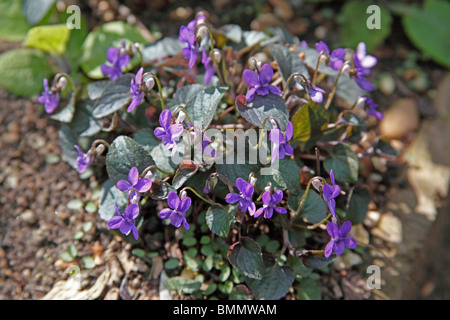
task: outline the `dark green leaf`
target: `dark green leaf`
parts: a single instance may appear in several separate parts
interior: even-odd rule
[[[96,100],[94,108],[93,115],[96,118],[102,118],[111,114],[116,111],[121,109],[125,106],[129,105],[132,96],[130,92],[130,83],[134,76],[133,74],[126,74],[112,82],[105,88],[100,97]]]
[[[368,24],[371,19],[372,13],[367,13],[367,9],[372,3],[368,1],[350,1],[345,3],[341,10],[339,22],[340,28],[340,36],[342,45],[346,47],[355,48],[359,42],[365,42],[367,47],[367,52],[372,52],[378,44],[382,43],[385,38],[391,33],[391,26],[392,18],[389,11],[388,11],[381,6],[377,6],[380,10],[379,18],[380,20],[380,28],[369,29]]]
[[[225,208],[215,205],[214,205],[207,209],[206,216],[206,222],[210,230],[215,234],[221,237],[227,237],[229,233],[230,227],[235,219],[236,210],[237,206],[229,206]]]
[[[300,179],[300,168],[297,164],[296,161],[287,157],[280,160],[277,169],[272,168],[272,175],[257,175],[257,183],[258,187],[262,190],[267,184],[269,180],[276,189],[287,190],[291,193],[297,193],[297,194],[301,192]]]
[[[247,285],[256,299],[273,300],[277,300],[283,298],[289,291],[289,289],[293,282],[295,276],[293,270],[288,266],[280,266],[275,262],[270,266],[266,267],[265,275],[261,279],[257,279],[246,277],[245,281]]]
[[[277,62],[283,81],[284,85],[287,80],[292,74],[296,73],[300,73],[304,75],[309,80],[309,73],[302,59],[300,59],[298,55],[292,52],[286,47],[278,45],[271,45],[270,48],[270,52],[273,56]],[[289,84],[289,87],[294,87],[296,83],[295,79],[292,79]]]
[[[341,143],[336,145],[330,150],[329,149],[330,157],[327,157],[324,162],[324,166],[325,170],[330,172],[332,168],[336,180],[340,182],[356,183],[358,179],[359,162],[356,154],[352,151],[350,147],[345,144]]]
[[[437,62],[449,68],[450,68],[450,60],[448,52],[450,51],[450,43],[448,39],[450,38],[450,24],[449,20],[450,12],[450,7],[449,3],[445,1],[427,0],[423,9],[418,9],[414,7],[409,13],[404,15],[402,20],[404,28],[408,36],[414,44],[426,54],[432,58]]]
[[[164,286],[169,290],[175,290],[178,292],[183,292],[186,294],[191,294],[199,290],[201,286],[202,283],[198,281],[192,280],[184,277],[179,276],[170,278],[164,282]]]
[[[136,167],[141,174],[147,167],[155,164],[150,154],[141,147],[140,147],[138,143],[131,138],[126,136],[119,136],[114,140],[109,149],[106,158],[106,167],[109,178],[114,184],[121,180],[128,180],[128,173],[132,167]]]
[[[297,296],[299,300],[320,300],[321,298],[321,294],[318,286],[315,280],[314,280],[310,278],[302,278],[300,281],[299,285],[297,287]]]
[[[96,134],[101,131],[102,127],[102,121],[93,117],[92,114],[92,108],[93,102],[88,100],[84,100],[79,102],[76,109],[74,116],[70,124],[70,126],[74,132],[75,132],[80,136],[92,136]]]
[[[320,195],[311,188],[309,191],[298,217],[306,218],[310,223],[314,224],[319,222],[327,216],[327,212],[328,208],[323,199]],[[293,211],[297,210],[300,203],[302,197],[305,191],[302,190],[299,196],[293,193],[289,194],[288,200],[288,204],[289,208]]]
[[[69,164],[69,165],[75,169],[77,169],[76,159],[78,155],[77,151],[74,147],[74,145],[78,145],[78,137],[76,133],[67,125],[64,123],[58,133],[59,135],[59,139],[63,155],[65,159]]]
[[[358,224],[363,222],[367,212],[369,203],[371,198],[369,190],[364,187],[359,188],[355,188],[351,194],[351,196],[346,216],[346,220],[350,220],[354,224]]]
[[[153,181],[152,186],[150,190],[150,197],[154,200],[166,200],[170,192],[176,192],[176,189],[168,183],[164,181]]]
[[[199,167],[199,166],[192,161],[190,160],[182,160],[182,162],[177,169],[173,178],[172,182],[172,186],[176,189],[180,188],[184,183],[186,181],[198,171]]]
[[[264,122],[268,116],[270,116],[277,120],[281,130],[285,132],[289,116],[288,108],[283,98],[277,95],[271,94],[265,95],[267,96],[256,95],[251,102],[246,102],[244,96],[238,96],[236,99],[236,105],[239,112],[246,120],[260,128],[263,128]],[[270,121],[266,121],[264,128],[269,130],[273,128]]]
[[[331,263],[334,260],[323,256],[303,255],[302,258],[303,264],[307,267],[312,269],[316,269],[324,267]]]
[[[303,148],[308,149],[314,146],[317,141],[321,138],[324,129],[328,123],[328,116],[327,112],[322,104],[318,104],[314,102],[311,102],[301,107],[292,118],[291,122],[293,123],[293,139],[298,140]]]
[[[119,205],[119,212],[123,213],[127,205],[127,197],[126,193],[119,190],[115,186],[109,179],[103,185],[101,191],[99,200],[99,204],[98,213],[101,219],[105,221],[109,221],[112,217],[116,215],[116,209],[115,204]]]
[[[256,241],[248,237],[241,237],[239,241],[233,244],[229,249],[227,255],[228,259],[233,266],[238,269],[241,273],[250,278],[257,279],[262,279],[265,274],[265,268],[262,256],[261,248]]]

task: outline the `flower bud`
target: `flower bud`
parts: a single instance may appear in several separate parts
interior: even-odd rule
[[[359,96],[355,104],[355,107],[359,108],[363,108],[365,106],[367,99],[367,97],[363,96]]]
[[[105,146],[103,144],[99,144],[96,148],[95,150],[95,154],[97,155],[101,155],[104,151],[105,150]]]
[[[179,195],[180,200],[184,199],[187,195],[187,192],[183,190],[183,191],[180,192],[180,197]]]
[[[344,73],[349,74],[352,68],[349,63],[345,62],[343,66],[342,71]]]
[[[175,123],[182,123],[186,118],[186,114],[181,110],[179,111],[178,112],[176,120],[175,118]]]
[[[144,178],[149,179],[153,181],[154,176],[151,170],[149,170],[144,177]]]
[[[272,185],[270,181],[269,181],[264,189],[264,192],[270,192],[272,188]]]
[[[67,84],[67,78],[63,76],[61,77],[60,77],[56,85],[57,90],[61,91],[62,89],[63,91]]]
[[[213,188],[215,187],[218,182],[218,179],[216,175],[214,174],[210,176],[206,182],[203,191],[206,194],[210,193]]]
[[[214,49],[213,55],[216,62],[219,63],[220,63],[222,56],[221,52],[217,49]]]
[[[152,77],[151,77],[145,82],[145,86],[146,86],[148,90],[152,90],[155,84],[155,79]]]
[[[251,172],[249,176],[249,182],[254,186],[256,184],[257,180],[257,178],[255,177],[253,172]]]

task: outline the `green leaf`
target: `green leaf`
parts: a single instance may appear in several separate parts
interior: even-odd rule
[[[246,102],[244,96],[238,96],[235,103],[240,114],[249,122],[263,129],[264,122],[269,115],[278,121],[281,131],[286,131],[286,126],[289,119],[289,115],[288,108],[283,98],[280,96],[272,94],[265,95],[267,96],[256,95],[251,102]],[[264,128],[269,130],[273,128],[270,121],[266,121]]]
[[[318,104],[314,102],[310,102],[299,109],[293,116],[291,121],[293,125],[293,139],[299,141],[301,146],[306,149],[313,147],[318,140],[322,137],[323,131],[326,127],[328,123],[328,116],[327,112],[322,104]]]
[[[90,256],[84,256],[81,260],[84,268],[88,269],[92,269],[96,267],[95,260]]]
[[[256,299],[273,300],[277,300],[283,298],[289,291],[291,285],[292,285],[295,276],[293,270],[288,266],[281,266],[271,257],[270,265],[266,267],[265,274],[261,279],[257,279],[246,277],[245,281],[247,285]],[[266,263],[268,263],[267,258],[266,259]]]
[[[309,80],[309,73],[306,66],[303,61],[298,55],[292,52],[286,47],[278,45],[273,45],[269,47],[270,52],[277,62],[281,75],[283,79],[283,83],[286,84],[286,82],[291,75],[295,73],[300,73],[304,75]],[[294,87],[296,83],[295,79],[292,79],[289,84],[290,88]]]
[[[299,300],[320,300],[321,298],[321,294],[318,286],[315,280],[314,280],[310,278],[302,278],[297,288],[297,296]]]
[[[262,279],[265,274],[265,268],[262,256],[261,248],[256,241],[248,237],[241,237],[239,241],[233,244],[229,249],[227,255],[229,262],[243,274],[248,277],[254,279]]]
[[[0,19],[1,23],[0,28],[0,38],[9,41],[22,41],[25,37],[30,25],[23,14],[21,5],[21,1],[0,0]]]
[[[172,181],[172,186],[176,189],[180,188],[184,183],[185,182],[198,171],[199,167],[200,166],[196,164],[191,160],[182,160],[182,162],[179,166],[175,172],[175,174]]]
[[[24,41],[24,46],[38,49],[52,53],[60,55],[64,53],[66,49],[66,45],[69,39],[71,30],[64,24],[60,24],[56,25],[50,25],[38,26],[31,28],[28,32]]]
[[[221,237],[227,237],[231,226],[235,219],[236,210],[237,206],[229,206],[225,209],[216,205],[212,205],[214,206],[209,207],[206,213],[206,222],[210,230],[215,234]]]
[[[297,47],[298,51],[305,54],[304,63],[309,67],[314,70],[317,68],[317,64],[319,57],[320,53],[314,48],[306,47],[308,48]],[[320,63],[318,69],[319,72],[330,76],[335,76],[340,72],[337,70],[335,70],[329,66],[323,63]],[[329,49],[333,50],[333,47]]]
[[[132,167],[136,167],[140,173],[149,166],[154,165],[155,164],[150,154],[141,147],[140,147],[138,143],[131,138],[126,136],[119,136],[114,140],[109,149],[106,158],[106,168],[109,178],[114,184],[121,180],[128,180],[128,173]]]
[[[359,87],[356,82],[352,79],[346,74],[341,74],[336,89],[336,95],[337,95],[346,101],[350,104],[354,104],[358,97],[366,94],[366,92]],[[331,81],[335,82],[336,77],[334,77]]]
[[[49,63],[47,54],[39,50],[30,48],[21,48],[7,51],[0,55],[0,86],[11,93],[20,96],[31,97],[40,94],[43,87],[43,79],[51,77],[57,70]]]
[[[194,123],[194,125],[203,128],[201,129],[206,129],[211,122],[216,112],[217,107],[228,87],[209,87],[197,93],[188,101],[185,106],[186,111],[189,117]]]
[[[323,256],[304,255],[300,258],[302,258],[303,263],[307,268],[314,269],[318,269],[326,266],[332,262],[333,262],[333,259],[327,258]]]
[[[368,210],[368,206],[371,198],[370,193],[368,189],[364,187],[359,187],[354,189],[351,195],[347,212],[346,220],[350,220],[353,224],[357,224],[362,223],[366,216]]]
[[[172,37],[166,37],[158,41],[143,48],[142,52],[143,60],[143,64],[154,64],[161,61],[166,57],[174,56],[181,52],[185,44],[179,41],[178,38]]]
[[[154,200],[166,200],[170,192],[176,192],[177,190],[172,186],[168,183],[164,181],[153,181],[152,186],[149,192],[150,192],[150,197]]]
[[[389,11],[387,11],[383,6],[378,6],[380,9],[380,28],[369,29],[367,24],[373,13],[367,13],[367,8],[373,3],[366,1],[350,1],[345,3],[341,10],[339,22],[340,29],[340,36],[342,45],[346,47],[355,48],[359,42],[366,42],[366,47],[368,52],[373,52],[376,46],[383,42],[386,37],[390,35],[391,29],[392,18]]]
[[[62,260],[66,262],[70,262],[74,260],[74,257],[70,255],[70,253],[66,251],[62,252],[61,252],[59,256]]]
[[[179,263],[179,259],[175,258],[170,258],[172,259],[167,260],[164,264],[165,269],[169,270],[177,268]]]
[[[134,42],[143,43],[147,42],[142,36],[138,28],[122,21],[114,21],[105,24],[94,30],[89,33],[82,45],[83,53],[80,59],[80,65],[83,71],[90,77],[96,79],[100,79],[104,77],[100,69],[101,64],[106,63],[106,52],[111,47],[118,47],[123,39],[134,44]]]
[[[224,160],[222,164],[215,163],[217,172],[225,176],[230,183],[234,185],[237,178],[241,178],[247,181],[251,172],[255,173],[259,171],[260,168],[258,164],[246,164],[248,163],[240,164],[235,162],[231,164],[227,164]],[[219,183],[214,190],[220,185]]]
[[[109,179],[102,186],[100,195],[98,213],[101,219],[105,221],[109,221],[112,217],[116,215],[116,209],[115,204],[117,204],[121,213],[123,213],[127,205],[127,197],[126,193],[119,190],[115,186]]]
[[[72,168],[77,169],[77,165],[76,160],[78,153],[74,146],[74,145],[78,145],[78,137],[76,133],[67,124],[63,124],[60,129],[58,133],[62,152],[65,160]]]
[[[29,24],[34,25],[38,23],[42,20],[52,7],[56,0],[24,0],[22,6],[22,10]]]
[[[94,107],[93,116],[96,118],[102,118],[111,114],[116,111],[120,110],[125,106],[129,105],[132,96],[130,92],[130,83],[134,76],[133,74],[126,74],[109,83],[109,84],[103,91],[100,97],[96,101]],[[98,89],[94,95],[94,96],[98,93]],[[91,95],[93,89],[91,87]]]
[[[358,175],[359,163],[358,159],[356,155],[351,149],[348,145],[341,143],[334,145],[331,150],[328,149],[330,156],[325,159],[324,163],[324,167],[327,172],[330,172],[332,168],[336,180],[340,182],[356,183],[358,179]]]
[[[51,119],[66,123],[70,123],[73,119],[75,112],[75,107],[77,100],[77,93],[73,91],[70,94],[69,98],[67,100],[66,105],[62,107],[62,106],[64,102],[60,100],[60,106],[57,110],[61,108],[61,110],[57,113],[51,115],[50,117]]]
[[[192,280],[184,277],[178,276],[179,277],[174,277],[170,278],[164,282],[164,286],[169,290],[175,290],[180,293],[183,292],[186,294],[191,294],[199,290],[201,286],[202,283],[198,281]]]
[[[413,43],[427,55],[444,66],[450,68],[450,60],[449,56],[450,48],[450,22],[449,18],[450,14],[450,5],[447,1],[426,0],[423,9],[418,9],[414,7],[408,14],[403,15],[402,22],[406,33]]]
[[[305,217],[310,223],[314,224],[319,222],[323,220],[327,216],[328,208],[323,199],[318,193],[311,189],[310,189],[297,219]],[[289,194],[288,201],[288,207],[293,211],[297,210],[302,197],[305,191],[302,190],[299,196],[293,193]]]
[[[92,107],[94,102],[87,100],[83,100],[78,103],[76,108],[75,113],[71,122],[69,125],[71,129],[81,137],[86,136],[92,136],[100,132],[102,128],[102,121],[93,117],[92,113],[93,111]]]
[[[287,157],[283,159],[279,160],[278,169],[272,168],[272,174],[258,175],[257,178],[257,183],[258,187],[262,190],[267,184],[269,180],[276,189],[287,190],[291,193],[297,193],[297,194],[301,192],[300,179],[300,168],[297,164],[295,160]]]
[[[76,246],[72,244],[71,243],[68,247],[68,251],[67,251],[73,258],[77,257],[78,253]]]

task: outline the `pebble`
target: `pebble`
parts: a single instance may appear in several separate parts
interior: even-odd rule
[[[380,219],[381,215],[379,211],[369,210],[366,215],[365,220],[364,218],[363,224],[369,228],[372,228],[376,226]]]
[[[403,238],[402,235],[403,230],[402,229],[402,224],[399,218],[389,212],[382,214],[378,224],[372,231],[372,235],[380,238],[391,243],[401,243]]]
[[[36,216],[32,210],[28,209],[21,213],[19,217],[22,221],[23,221],[27,223],[32,224],[36,223],[38,220]]]
[[[340,270],[349,269],[354,266],[362,263],[363,261],[361,257],[357,254],[351,251],[350,251],[336,257],[333,262],[333,266],[337,269]]]
[[[384,114],[384,118],[380,121],[380,130],[382,135],[394,139],[401,139],[418,129],[420,120],[419,117],[419,112],[417,104],[415,100],[411,98],[402,98],[396,100]]]

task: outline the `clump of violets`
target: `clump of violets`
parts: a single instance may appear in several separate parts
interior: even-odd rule
[[[255,211],[254,217],[256,218],[262,214],[264,213],[264,218],[269,220],[272,216],[274,211],[275,211],[281,214],[285,214],[287,213],[287,209],[283,207],[276,206],[276,204],[278,204],[282,201],[283,197],[283,193],[282,190],[277,190],[271,195],[270,191],[267,191],[263,193],[262,197],[263,207],[262,207]]]
[[[230,193],[226,195],[225,199],[227,203],[234,203],[238,202],[239,204],[238,208],[245,213],[248,209],[250,216],[254,216],[256,210],[256,206],[252,199],[254,191],[254,186],[252,183],[248,182],[241,178],[236,178],[236,186],[240,193]]]
[[[44,104],[44,108],[46,113],[50,114],[54,112],[54,111],[58,106],[60,98],[60,91],[64,88],[67,81],[65,77],[61,77],[56,83],[54,82],[50,89],[47,78],[43,79],[43,86],[44,90],[38,98],[37,101],[42,104]]]
[[[92,164],[94,160],[94,155],[91,149],[86,153],[84,153],[78,145],[74,145],[74,146],[78,153],[78,155],[76,159],[77,168],[78,173],[82,173],[88,169]]]
[[[350,221],[346,221],[339,227],[336,223],[332,222],[328,222],[327,227],[327,231],[331,238],[331,239],[326,246],[324,251],[324,255],[326,258],[330,257],[333,252],[337,255],[339,255],[343,253],[346,247],[350,249],[356,248],[357,244],[356,240],[352,236],[347,236],[351,230],[352,224]]]
[[[139,214],[139,207],[136,203],[131,204],[125,209],[122,215],[116,202],[116,216],[112,217],[108,222],[108,227],[111,229],[118,229],[122,234],[127,235],[131,232],[136,240],[138,240],[139,236],[137,228],[135,225],[135,220]]]
[[[176,192],[170,192],[167,199],[167,203],[169,207],[160,211],[159,216],[162,219],[170,219],[171,224],[177,228],[183,225],[186,230],[189,230],[189,225],[186,220],[186,213],[189,209],[191,205],[191,198],[182,193],[180,199]]]
[[[335,179],[334,174],[332,168],[330,171],[330,176],[332,184],[333,185],[326,184],[322,186],[322,190],[324,199],[332,215],[335,216],[336,214],[335,210],[336,204],[335,198],[340,194],[340,186],[335,184]]]
[[[168,150],[172,150],[172,157],[176,151],[176,143],[183,132],[184,128],[181,123],[172,123],[172,114],[169,109],[165,109],[160,115],[159,119],[160,127],[155,128],[154,133],[157,138],[162,140],[163,144]]]
[[[329,49],[326,43],[322,41],[315,43],[316,50],[320,53],[320,54],[324,56],[328,66],[335,70],[340,70],[340,69],[343,65],[346,52],[345,49],[339,48],[332,51],[331,54]]]
[[[287,156],[293,155],[293,147],[287,142],[292,139],[293,133],[293,126],[291,121],[287,121],[286,130],[284,136],[281,130],[277,128],[270,131],[269,138],[272,143],[271,161],[272,163],[277,159],[283,159]]]
[[[122,42],[119,48],[114,47],[108,48],[106,56],[108,63],[102,64],[100,68],[104,76],[109,76],[109,81],[113,81],[122,76],[122,69],[129,64],[131,58],[128,54],[125,48],[125,42]]]
[[[244,82],[249,86],[246,96],[247,102],[251,102],[254,98],[256,94],[263,96],[265,96],[271,93],[277,95],[281,95],[282,92],[280,88],[276,86],[270,84],[274,72],[272,68],[269,64],[264,64],[258,72],[248,69],[244,70],[243,75]]]

